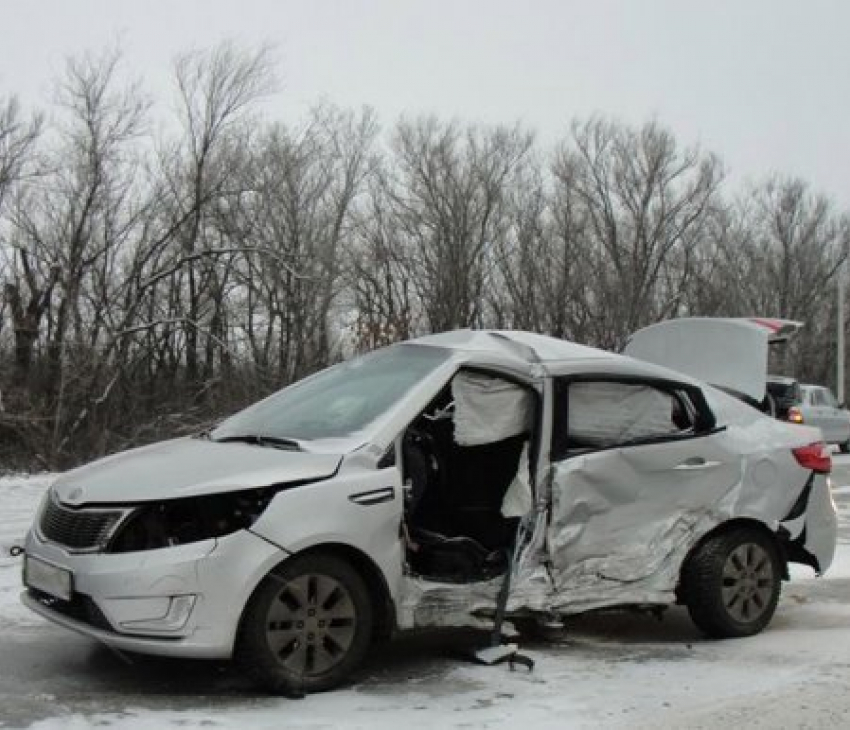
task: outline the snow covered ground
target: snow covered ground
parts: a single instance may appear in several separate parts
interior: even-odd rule
[[[706,641],[695,631],[683,609],[671,609],[660,622],[649,616],[616,614],[579,618],[559,636],[523,645],[537,663],[534,672],[473,665],[457,655],[482,637],[468,634],[407,637],[378,650],[352,687],[296,701],[259,695],[229,666],[216,663],[121,657],[84,638],[49,625],[19,605],[20,559],[9,556],[9,548],[21,541],[50,477],[8,477],[0,479],[0,691],[0,727],[72,728],[104,727],[127,728],[359,728],[380,729],[533,727],[537,728],[725,728],[729,726],[820,728],[850,726],[850,530],[850,458],[836,455],[835,492],[841,518],[838,554],[829,576],[815,580],[808,569],[795,569],[770,628],[761,635],[744,640]]]

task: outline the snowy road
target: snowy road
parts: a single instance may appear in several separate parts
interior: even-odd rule
[[[538,662],[534,673],[474,665],[458,657],[459,649],[479,639],[470,633],[403,638],[377,652],[352,688],[295,701],[258,695],[235,671],[225,664],[122,657],[84,638],[50,626],[18,604],[20,559],[8,557],[8,548],[23,536],[47,479],[0,479],[0,502],[4,510],[0,538],[0,727],[73,728],[100,726],[124,728],[197,727],[217,728],[403,728],[528,726],[538,728],[726,728],[730,726],[831,728],[850,725],[850,560],[850,487],[836,487],[835,494],[842,515],[837,562],[827,578],[814,580],[806,569],[795,570],[768,631],[746,640],[706,641],[693,629],[683,609],[668,610],[663,621],[626,614],[589,617],[575,621],[563,635],[523,646]],[[850,485],[850,457],[836,456],[835,485]]]

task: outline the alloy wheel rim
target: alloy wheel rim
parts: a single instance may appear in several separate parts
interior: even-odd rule
[[[346,655],[354,640],[356,619],[356,609],[349,592],[341,582],[330,576],[319,574],[307,574],[286,582],[272,601],[267,615],[266,634],[269,647],[283,667],[302,676],[323,674],[336,666]]]
[[[770,556],[764,548],[754,543],[746,543],[739,546],[729,554],[723,568],[722,579],[722,600],[728,614],[735,620],[741,623],[750,623],[758,620],[769,609],[774,589],[774,570]]]

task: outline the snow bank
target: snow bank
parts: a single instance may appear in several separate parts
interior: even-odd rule
[[[20,568],[22,559],[10,556],[10,549],[16,545],[23,545],[24,538],[42,496],[53,477],[50,473],[38,475],[17,475],[0,477],[0,507],[4,515],[0,523],[0,615],[4,629],[23,624],[41,622],[28,610],[23,608],[18,599],[21,589]]]

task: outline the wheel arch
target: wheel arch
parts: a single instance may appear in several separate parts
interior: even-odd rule
[[[349,563],[359,574],[365,582],[373,601],[375,625],[373,631],[373,639],[383,640],[391,637],[396,627],[394,603],[385,576],[375,562],[361,550],[348,544],[331,542],[318,544],[288,555],[272,567],[257,584],[243,607],[239,622],[240,631],[251,599],[262,583],[280,567],[294,558],[317,554],[330,555]]]
[[[765,523],[753,518],[740,517],[728,520],[716,526],[704,534],[688,551],[679,571],[679,580],[676,590],[677,603],[683,603],[681,592],[682,588],[682,576],[692,556],[698,552],[706,542],[718,536],[730,533],[740,529],[752,529],[769,538],[774,545],[781,563],[782,579],[789,580],[787,551],[779,535],[768,527]]]

